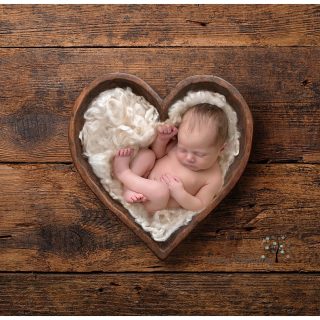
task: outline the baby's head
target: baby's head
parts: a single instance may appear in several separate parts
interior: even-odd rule
[[[228,119],[224,111],[218,107],[207,103],[203,103],[194,106],[188,109],[183,116],[178,132],[177,157],[180,162],[185,166],[194,171],[209,169],[214,165],[225,146],[228,136]]]

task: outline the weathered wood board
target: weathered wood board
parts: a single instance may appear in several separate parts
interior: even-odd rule
[[[320,46],[320,5],[149,5],[0,5],[0,315],[319,315],[320,235]],[[112,72],[125,72],[141,77],[163,98],[184,78],[198,74],[212,74],[223,78],[235,86],[245,98],[253,114],[254,126],[253,148],[247,168],[236,186],[213,213],[206,218],[165,261],[158,260],[139,238],[107,210],[84,183],[73,166],[68,144],[68,127],[71,109],[81,90],[94,79]]]

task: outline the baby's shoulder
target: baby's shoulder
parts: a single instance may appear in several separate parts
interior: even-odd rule
[[[213,167],[208,170],[210,170],[207,175],[206,174],[207,179],[206,183],[209,184],[213,184],[218,185],[223,183],[223,176],[221,168],[219,164],[217,162]]]
[[[177,140],[171,140],[168,144],[166,148],[166,153],[168,154],[173,152],[177,144]]]

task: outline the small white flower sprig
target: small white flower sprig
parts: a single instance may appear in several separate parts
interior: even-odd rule
[[[278,263],[278,256],[279,254],[284,255],[286,254],[286,259],[290,258],[290,256],[288,253],[288,246],[285,242],[286,236],[282,235],[280,236],[266,236],[262,241],[264,247],[265,253],[260,257],[263,261],[269,256],[274,256],[275,254],[275,262]]]

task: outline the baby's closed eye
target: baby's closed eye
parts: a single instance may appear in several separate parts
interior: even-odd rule
[[[205,153],[197,152],[192,152],[195,156],[202,157],[206,156],[206,155]],[[181,147],[178,147],[178,150],[183,153],[186,153],[187,151],[187,150]]]
[[[195,155],[199,157],[203,157],[207,155],[202,153],[197,153],[196,151]]]

